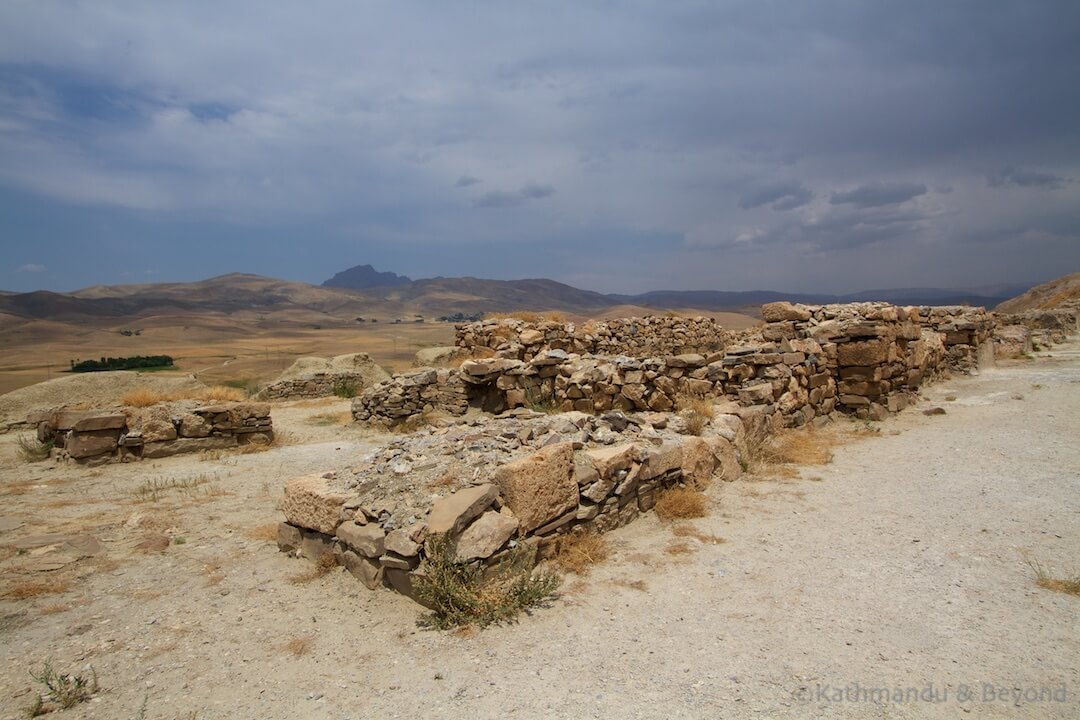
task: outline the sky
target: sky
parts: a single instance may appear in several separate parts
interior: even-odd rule
[[[415,278],[464,275],[504,279],[545,277],[604,292],[634,293],[657,289],[776,290],[837,293],[896,287],[965,287],[1041,281],[1080,270],[1080,4],[1074,0],[829,0],[721,2],[356,2],[8,0],[0,4],[0,290],[65,290],[100,284],[198,280],[233,271],[317,283],[350,266],[368,263]]]

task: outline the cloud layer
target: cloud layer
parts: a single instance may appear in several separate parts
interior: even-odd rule
[[[27,290],[46,279],[60,290],[158,269],[160,279],[192,279],[240,269],[317,282],[349,265],[367,262],[415,277],[439,275],[550,276],[596,289],[623,292],[661,288],[853,290],[886,285],[968,285],[1044,278],[1080,269],[1080,95],[1080,5],[1069,0],[936,3],[763,2],[675,5],[669,3],[401,4],[126,3],[103,0],[87,4],[8,2],[0,7],[0,233],[12,267],[36,265],[47,247],[50,273],[8,272],[0,287]]]

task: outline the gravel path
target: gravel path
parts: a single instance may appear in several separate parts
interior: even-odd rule
[[[1080,717],[1080,599],[1038,588],[1029,561],[1037,561],[1057,575],[1080,573],[1080,346],[1073,342],[1038,360],[932,385],[920,406],[878,425],[880,432],[837,448],[832,464],[804,468],[799,479],[746,479],[712,488],[713,511],[695,527],[728,540],[717,545],[688,540],[691,552],[672,555],[672,529],[649,516],[609,536],[616,554],[585,578],[568,578],[561,599],[517,623],[464,636],[417,630],[415,605],[388,592],[371,593],[341,572],[298,586],[285,578],[307,567],[248,535],[252,527],[276,520],[277,487],[291,474],[343,467],[381,439],[308,422],[318,408],[275,411],[276,425],[295,425],[302,444],[216,463],[178,460],[94,470],[45,470],[43,465],[1,467],[7,488],[26,488],[3,498],[5,510],[27,524],[0,536],[73,527],[77,520],[100,536],[108,554],[66,594],[0,604],[0,718],[15,717],[31,696],[27,669],[52,656],[58,666],[75,669],[92,662],[105,689],[91,702],[63,712],[63,718],[135,718],[145,697],[147,718],[425,718],[797,718]],[[214,475],[210,485],[232,494],[200,498],[172,491],[150,502],[132,499],[147,477],[189,477],[196,471]],[[142,527],[134,515],[156,518],[187,541],[154,555],[134,549]],[[284,644],[307,638],[311,651],[295,657]],[[946,415],[923,416],[929,407],[944,407]]]

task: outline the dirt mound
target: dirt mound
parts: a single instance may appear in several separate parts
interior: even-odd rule
[[[1050,309],[1060,307],[1066,304],[1080,304],[1080,273],[1073,273],[1037,286],[1016,297],[1001,303],[995,308],[996,312],[1005,313],[1016,313],[1036,309]]]
[[[35,409],[57,407],[63,405],[85,404],[91,406],[106,406],[118,403],[122,396],[136,390],[144,389],[165,394],[173,394],[205,391],[208,387],[191,376],[170,376],[123,371],[114,371],[68,375],[43,382],[0,395],[0,427],[23,422],[28,412]]]
[[[274,383],[310,377],[322,373],[344,373],[360,375],[362,379],[362,383],[365,387],[390,378],[389,374],[381,367],[373,361],[367,353],[352,353],[329,358],[315,357],[305,357],[299,358],[287,369],[273,381]]]

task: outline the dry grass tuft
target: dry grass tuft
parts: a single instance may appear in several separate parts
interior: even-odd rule
[[[34,435],[21,435],[17,438],[16,445],[16,454],[19,460],[30,463],[42,461],[49,457],[53,446],[52,442],[40,442]]]
[[[311,568],[292,575],[288,579],[291,584],[305,584],[313,581],[326,575],[337,566],[337,557],[331,552],[324,552]]]
[[[245,531],[245,535],[250,539],[264,541],[276,542],[277,536],[278,523],[267,523],[256,526]]]
[[[239,402],[247,399],[247,394],[239,388],[220,386],[214,386],[204,390],[177,392],[168,392],[158,391],[148,388],[139,388],[124,395],[119,399],[122,405],[133,407],[148,407],[161,403],[188,399],[212,402]]]
[[[714,416],[714,407],[712,401],[706,398],[687,395],[682,395],[676,398],[676,408],[679,414],[684,420],[689,434],[699,436]]]
[[[22,581],[14,583],[4,591],[2,597],[15,600],[23,600],[48,595],[66,593],[69,589],[69,583],[62,579],[53,579],[38,581]]]
[[[555,311],[542,312],[520,311],[502,313],[491,313],[485,314],[484,320],[516,319],[525,322],[537,323],[544,322],[565,322],[566,316],[562,313]]]
[[[314,643],[314,638],[310,635],[305,634],[293,637],[286,642],[284,647],[286,651],[297,657],[301,657],[308,654],[312,650]]]
[[[605,537],[593,532],[573,532],[562,536],[558,539],[554,559],[557,566],[565,572],[572,572],[579,575],[587,575],[592,565],[602,562],[611,554]]]
[[[328,426],[348,426],[352,421],[352,414],[348,411],[343,411],[339,412],[333,412],[321,413],[310,416],[306,421],[312,425],[325,427]]]
[[[1044,565],[1037,559],[1030,559],[1028,563],[1035,575],[1036,585],[1048,590],[1080,597],[1080,573],[1074,574],[1069,577],[1063,578],[1054,577]]]
[[[648,592],[648,586],[645,581],[638,579],[633,580],[621,579],[617,579],[612,581],[613,584],[619,586],[643,592]]]
[[[654,509],[658,517],[665,520],[701,518],[706,514],[706,497],[701,491],[688,488],[672,488],[662,492],[659,496]]]
[[[46,605],[39,608],[39,612],[43,615],[51,615],[63,613],[73,609],[72,605],[64,603],[54,603]]]
[[[674,536],[681,537],[687,537],[692,538],[703,544],[713,544],[713,545],[725,543],[725,539],[717,535],[704,533],[693,526],[688,524],[678,524],[671,529]]]
[[[793,468],[784,466],[801,465],[822,465],[830,463],[833,458],[832,448],[840,442],[839,436],[834,433],[821,432],[810,427],[787,431],[773,437],[748,438],[742,450],[742,462],[744,471],[756,475],[780,475],[786,477],[795,477],[799,473]]]
[[[694,549],[686,541],[676,541],[671,543],[665,548],[665,552],[670,555],[677,556],[685,555],[693,553]]]

